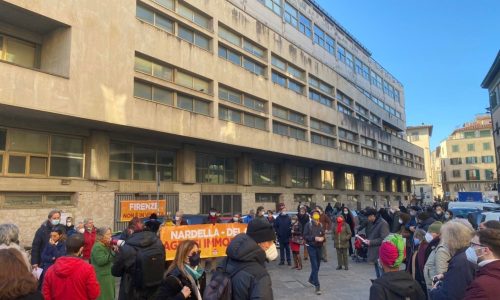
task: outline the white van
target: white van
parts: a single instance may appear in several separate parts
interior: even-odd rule
[[[495,203],[485,202],[461,202],[455,201],[457,202],[449,202],[448,205],[448,209],[455,208],[473,208],[483,210],[486,208],[484,207],[491,209],[500,209],[500,205]]]

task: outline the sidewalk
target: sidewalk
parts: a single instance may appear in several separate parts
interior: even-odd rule
[[[350,257],[349,264],[349,270],[335,270],[337,263],[336,252],[333,248],[333,243],[329,243],[329,259],[327,263],[321,262],[319,276],[319,280],[321,285],[322,295],[318,296],[314,293],[314,288],[307,282],[310,274],[310,261],[303,261],[303,269],[299,271],[292,269],[288,266],[278,266],[279,258],[275,261],[268,264],[267,267],[271,275],[274,295],[274,299],[309,299],[307,298],[320,299],[365,300],[369,298],[369,290],[371,286],[371,279],[375,279],[375,273],[373,265],[361,262],[356,264]]]

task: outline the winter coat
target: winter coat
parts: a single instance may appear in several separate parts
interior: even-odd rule
[[[93,267],[81,258],[70,256],[65,256],[57,259],[54,265],[48,269],[45,275],[42,290],[43,295],[45,300],[51,300],[68,299],[69,295],[72,300],[96,300],[100,293],[100,287]]]
[[[305,242],[308,246],[315,247],[322,247],[322,246],[324,242],[319,242],[314,239],[317,237],[325,237],[325,231],[322,226],[321,223],[317,223],[313,221],[311,222],[306,224],[305,229],[304,227],[303,235]]]
[[[115,255],[115,253],[108,247],[98,240],[94,245],[91,252],[91,262],[94,267],[98,282],[100,283],[101,293],[98,299],[103,300],[111,299],[115,299],[115,278],[111,275],[111,270]]]
[[[43,251],[48,243],[50,239],[50,233],[54,226],[49,222],[51,221],[47,221],[42,224],[40,228],[36,231],[34,239],[32,243],[31,258],[31,264],[34,265],[36,264],[39,265],[41,264],[41,256]],[[57,229],[61,229],[65,234],[65,226],[60,224],[55,226]]]
[[[348,213],[346,214],[344,214],[343,210],[347,208],[345,207],[344,207],[340,210],[341,212],[341,214],[344,218],[346,223],[349,224],[352,235],[353,237],[355,234],[355,225],[354,218],[350,210],[348,208]]]
[[[226,272],[231,273],[238,271],[231,279],[232,287],[232,300],[238,300],[256,299],[265,300],[273,300],[272,284],[270,276],[265,267],[266,257],[265,253],[250,236],[243,233],[236,236],[230,243],[226,251],[227,257],[227,265]],[[225,265],[225,260],[221,265]]]
[[[441,283],[437,288],[433,289],[429,292],[430,298],[433,300],[458,300],[463,298],[467,287],[473,281],[476,269],[474,264],[473,264],[467,260],[465,252],[466,248],[465,248],[458,251],[450,260],[448,270],[444,275],[444,277]]]
[[[435,220],[436,221],[441,221],[439,222],[445,223],[446,221],[445,217],[445,213],[441,213],[441,214],[434,213],[432,216]]]
[[[302,225],[301,223],[297,221],[296,223],[292,225],[291,230],[291,242],[301,245],[304,243],[302,232],[303,232]]]
[[[451,258],[449,251],[441,242],[430,254],[428,258],[424,267],[424,276],[427,288],[427,289],[431,289],[433,284],[431,279],[436,275],[445,273],[448,269],[448,262]]]
[[[207,219],[206,224],[212,224],[221,223],[221,222],[220,218],[216,215],[214,216],[208,215]]]
[[[154,233],[157,233],[161,224],[158,220],[154,219],[150,219],[145,223],[145,227],[146,227],[148,231],[150,231]]]
[[[97,228],[93,227],[91,232],[85,230],[84,234],[84,238],[83,259],[88,260],[90,259],[91,251],[95,242],[96,238],[96,229]]]
[[[196,300],[197,298],[195,289],[198,289],[198,286],[194,287],[193,288],[191,280],[181,273],[178,268],[174,268],[165,278],[165,279],[161,285],[155,299],[158,300],[185,300],[183,299]],[[199,280],[193,280],[196,285],[199,285],[200,294],[202,297],[205,288],[206,280],[205,272]],[[185,285],[191,290],[191,295],[187,298],[185,298],[181,291]]]
[[[305,228],[305,225],[310,222],[310,218],[308,214],[306,213],[302,215],[303,214],[298,213],[297,215],[298,219],[302,226],[302,230],[306,229]],[[302,232],[303,234],[303,231]]]
[[[16,300],[44,300],[43,295],[40,291],[37,291],[26,295],[24,295],[15,299]]]
[[[320,215],[320,217],[319,221],[322,225],[326,232],[332,229],[332,221],[329,216],[325,213],[324,213]]]
[[[464,300],[492,300],[500,298],[500,259],[489,263],[486,265],[480,268],[476,275],[475,279],[467,288],[465,295]]]
[[[41,268],[46,269],[44,270],[48,269],[51,265],[53,265],[57,258],[61,257],[66,255],[66,245],[64,241],[58,241],[57,245],[52,245],[48,243],[42,253],[41,260]]]
[[[333,231],[333,235],[332,239],[334,240],[334,248],[349,248],[349,242],[352,236],[351,235],[351,231],[349,225],[344,222],[342,224],[341,232],[337,233],[336,225],[334,225]]]
[[[399,224],[400,214],[402,214],[398,211],[397,211],[392,214],[392,219],[390,224],[389,222],[390,228],[390,232],[393,233],[400,233],[401,227],[402,224]]]
[[[165,249],[162,243],[154,233],[149,231],[134,232],[126,241],[116,256],[114,263],[111,270],[112,275],[116,277],[121,277],[120,283],[119,300],[124,300],[143,299],[140,297],[149,297],[155,293],[158,287],[154,287],[142,289],[138,289],[132,284],[133,277],[132,273],[135,269],[136,255],[137,251],[136,248],[143,248],[156,247],[165,254]],[[165,263],[162,260],[160,263]]]
[[[426,296],[417,282],[412,278],[410,274],[404,271],[398,271],[392,272],[383,273],[381,277],[373,281],[370,290],[370,300],[404,300],[408,299],[413,300],[425,300]]]
[[[289,243],[289,240],[291,236],[291,217],[287,214],[284,215],[280,214],[276,219],[274,223],[274,228],[276,232],[278,240],[281,243]]]
[[[417,228],[422,229],[427,232],[430,225],[436,221],[433,217],[430,217],[425,220],[421,221],[421,222],[417,227]]]
[[[376,262],[379,257],[379,249],[382,242],[389,234],[389,226],[386,221],[382,218],[378,217],[373,224],[370,229],[367,233],[367,240],[371,241],[368,246],[368,250],[367,257],[368,262]]]

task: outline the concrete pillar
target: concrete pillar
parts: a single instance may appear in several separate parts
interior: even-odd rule
[[[335,181],[335,189],[340,190],[346,190],[346,186],[345,173],[347,173],[343,170],[338,170],[334,172]]]
[[[364,191],[364,176],[365,174],[361,172],[358,172],[354,174],[355,178],[355,190],[360,191]]]
[[[321,171],[321,167],[316,166],[312,168],[312,183],[311,187],[317,189],[322,189],[322,182]]]
[[[238,170],[237,168],[238,176],[238,184],[244,185],[247,186],[252,185],[252,168],[251,159],[249,153],[242,153],[242,154],[238,159]]]
[[[110,144],[109,133],[102,131],[92,131],[88,140],[86,148],[86,176],[85,177],[91,180],[105,180],[109,179],[109,166]]]
[[[178,177],[180,182],[186,184],[192,184],[196,183],[196,155],[195,146],[187,144],[183,144],[183,146],[178,152],[177,158],[178,160]]]
[[[289,160],[286,160],[281,163],[280,171],[281,179],[281,185],[287,188],[293,187],[292,186],[292,179],[291,168],[292,168],[291,164]]]
[[[375,175],[377,176],[374,176],[375,180],[374,190],[377,192],[384,192],[386,191],[385,187],[386,187],[385,181],[385,177],[379,175]],[[383,185],[384,189],[381,189],[381,185]],[[380,183],[383,182],[382,184]]]

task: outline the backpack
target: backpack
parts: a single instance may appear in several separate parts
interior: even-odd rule
[[[163,279],[164,270],[165,262],[165,255],[159,247],[153,247],[141,248],[135,248],[136,252],[136,257],[135,264],[133,268],[132,279],[132,283],[135,288],[139,289],[143,289],[153,287],[160,285]]]
[[[228,259],[226,258],[225,264],[224,268],[218,267],[212,277],[210,281],[206,286],[204,291],[203,298],[205,300],[232,300],[232,283],[231,278],[235,276],[237,273],[246,268],[246,267],[239,268],[239,269],[231,273],[228,273],[227,270]]]

